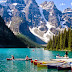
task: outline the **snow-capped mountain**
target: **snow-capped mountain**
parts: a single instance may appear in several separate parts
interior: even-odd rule
[[[36,40],[38,43],[38,38],[39,38],[43,41],[47,43],[50,39],[51,37],[52,39],[53,35],[58,34],[59,31],[64,28],[68,28],[68,27],[72,26],[72,9],[70,8],[65,9],[63,12],[59,11],[55,5],[53,1],[48,2],[46,1],[38,6],[38,5],[35,0],[7,0],[7,2],[5,3],[1,3],[0,8],[0,14],[4,19],[5,20],[8,27],[15,33],[19,33],[19,32],[30,37],[32,39]]]

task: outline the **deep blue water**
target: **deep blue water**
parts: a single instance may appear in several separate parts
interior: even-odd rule
[[[56,58],[55,56],[59,53],[59,55],[64,56],[65,55],[65,51],[51,51],[45,50],[42,48],[30,48],[32,49],[28,48],[16,48],[10,49],[12,48],[8,48],[4,49],[6,48],[2,49],[1,47],[0,52],[0,72],[58,72],[58,71],[59,70],[53,69],[39,68],[36,67],[38,66],[34,66],[34,65],[29,62],[31,61],[13,61],[15,60],[11,61],[7,61],[6,58],[11,58],[11,55],[14,55],[15,58],[25,58],[27,54],[29,57],[30,58],[34,59],[33,60],[37,59],[43,61],[41,60],[48,61],[51,59]],[[72,52],[68,52],[70,58],[72,58]],[[64,71],[59,71],[59,72],[70,72],[72,71],[68,71],[64,70],[66,71],[62,70]]]

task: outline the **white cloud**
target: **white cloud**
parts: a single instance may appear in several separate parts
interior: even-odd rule
[[[61,3],[60,6],[67,5],[65,3]]]
[[[72,7],[72,3],[71,1],[71,5]]]

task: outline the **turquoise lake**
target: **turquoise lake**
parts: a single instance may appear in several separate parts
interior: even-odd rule
[[[36,66],[30,63],[30,61],[14,61],[16,60],[11,61],[7,61],[6,58],[11,58],[11,55],[14,55],[15,58],[23,58],[23,60],[26,56],[27,54],[28,56],[28,57],[33,59],[34,61],[36,59],[42,61],[49,61],[49,60],[57,57],[55,56],[59,53],[60,56],[64,56],[65,55],[65,51],[51,51],[45,50],[42,48],[12,48],[14,49],[10,48],[5,48],[7,49],[3,48],[4,49],[0,48],[0,72],[71,72],[71,70],[65,71],[67,70],[63,70],[59,71],[56,69],[51,69],[43,68],[39,68]],[[72,52],[68,52],[69,57],[72,58]]]

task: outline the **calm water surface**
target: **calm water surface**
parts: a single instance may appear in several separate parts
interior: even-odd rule
[[[27,54],[29,57],[30,58],[34,59],[33,60],[37,59],[43,61],[41,60],[48,61],[53,58],[57,58],[55,57],[57,54],[58,53],[62,56],[66,55],[65,54],[65,52],[63,51],[51,51],[45,50],[42,48],[30,48],[32,49],[26,48],[17,48],[9,49],[11,48],[2,49],[1,47],[0,52],[0,72],[72,72],[70,70],[68,71],[64,70],[62,71],[58,71],[55,69],[51,69],[41,68],[37,68],[37,66],[34,66],[34,65],[29,62],[31,61],[13,61],[15,60],[11,61],[7,61],[6,58],[11,58],[11,55],[14,55],[15,58],[25,58]],[[67,52],[69,53],[69,57],[72,58],[72,52]]]

